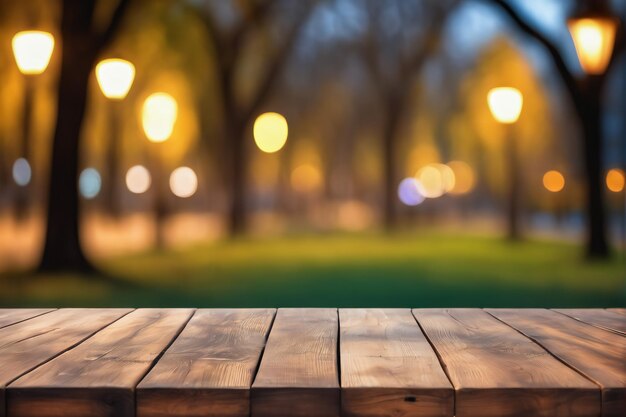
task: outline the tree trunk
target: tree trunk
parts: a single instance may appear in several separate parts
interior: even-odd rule
[[[24,100],[22,118],[22,134],[19,154],[18,158],[24,158],[30,166],[31,172],[31,177],[29,183],[22,185],[16,184],[17,190],[15,202],[15,216],[18,221],[22,221],[28,217],[28,212],[30,208],[31,198],[31,193],[35,191],[34,180],[35,179],[34,160],[32,153],[32,133],[34,90],[34,81],[31,75],[26,75],[24,81]]]
[[[393,95],[388,101],[383,129],[383,150],[384,202],[384,226],[386,230],[392,230],[397,224],[396,199],[396,163],[395,159],[396,153],[396,138],[400,120],[400,99]]]
[[[246,190],[246,174],[247,160],[245,150],[245,126],[241,123],[231,116],[227,116],[226,125],[227,137],[231,142],[230,150],[231,152],[229,165],[231,170],[230,176],[232,197],[228,221],[228,231],[231,236],[239,235],[245,232],[246,224],[246,200],[245,196]]]
[[[85,110],[89,76],[94,64],[96,52],[82,30],[86,19],[90,23],[91,13],[84,15],[85,10],[73,2],[73,7],[64,6],[60,42],[63,46],[61,62],[61,71],[58,89],[57,106],[57,118],[52,148],[52,157],[48,198],[48,214],[43,255],[38,269],[42,272],[65,271],[93,272],[94,268],[86,258],[80,245],[79,226],[79,200],[77,183],[78,179],[79,149],[81,128]]]
[[[113,218],[119,218],[121,213],[120,202],[118,197],[120,164],[119,163],[121,151],[121,136],[119,108],[120,103],[114,102],[106,103],[108,109],[110,128],[106,150],[106,169],[107,175],[103,183],[103,190],[104,204],[105,208]]]
[[[587,256],[593,258],[607,258],[609,254],[606,232],[606,218],[603,189],[602,162],[602,128],[601,105],[601,79],[589,76],[588,82],[584,89],[584,98],[579,106],[582,111],[580,116],[583,124],[584,158],[587,183],[586,196],[586,212],[588,221],[587,230]]]
[[[520,196],[521,190],[521,183],[519,161],[516,139],[513,133],[513,129],[507,127],[505,140],[506,156],[505,160],[508,166],[510,184],[509,182],[507,209],[507,234],[509,239],[513,241],[519,240],[521,236],[519,221],[520,213],[520,206],[521,200]]]

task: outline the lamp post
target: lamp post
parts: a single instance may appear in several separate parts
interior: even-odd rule
[[[576,110],[581,119],[583,130],[584,154],[587,177],[587,216],[589,223],[587,241],[588,255],[603,257],[609,254],[606,233],[606,217],[603,191],[602,164],[603,146],[602,141],[602,92],[606,76],[606,72],[613,53],[616,32],[619,22],[612,14],[604,1],[597,0],[580,3],[580,7],[568,21],[568,27],[575,46],[580,64],[586,75],[579,82],[575,97]]]
[[[518,152],[515,139],[511,127],[519,118],[523,104],[523,97],[520,91],[511,87],[498,87],[489,91],[487,98],[488,105],[492,115],[496,121],[506,126],[505,151],[506,155],[505,160],[508,166],[509,178],[509,187],[507,215],[508,221],[508,237],[513,240],[517,240],[520,236],[519,219],[519,211],[521,187],[521,179],[519,173],[519,167]]]
[[[54,47],[54,38],[49,32],[29,30],[16,33],[12,39],[12,48],[18,69],[24,76],[24,104],[22,116],[22,138],[18,157],[13,165],[14,178],[19,187],[16,199],[16,213],[18,220],[26,215],[29,203],[28,185],[33,183],[32,154],[32,134],[31,127],[35,86],[34,77],[44,72],[48,66]]]
[[[162,92],[158,92],[150,95],[144,102],[142,109],[142,126],[145,134],[149,141],[158,145],[166,141],[171,137],[178,114],[178,105],[175,99],[169,94]],[[155,148],[150,151],[154,181],[154,196],[156,223],[156,241],[157,247],[163,248],[164,244],[164,237],[162,233],[160,225],[167,214],[167,210],[164,198],[164,192],[163,187],[164,179],[163,170],[165,163],[162,158],[162,149]]]
[[[121,150],[120,108],[119,104],[127,95],[133,83],[135,75],[135,68],[133,64],[127,61],[120,59],[105,59],[97,64],[95,70],[97,81],[104,96],[112,101],[111,106],[108,106],[109,114],[110,128],[109,141],[106,154],[106,160],[108,176],[105,180],[104,196],[106,205],[114,217],[119,216],[120,210],[116,196],[116,191],[118,188],[119,159]]]

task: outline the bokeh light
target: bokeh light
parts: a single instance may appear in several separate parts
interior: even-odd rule
[[[520,115],[523,104],[523,97],[520,91],[511,87],[500,87],[489,90],[487,99],[489,108],[494,118],[499,122],[509,124],[516,122]]]
[[[554,170],[550,170],[544,174],[543,179],[543,184],[546,189],[551,192],[558,192],[562,190],[565,186],[565,179],[563,175],[558,171]]]
[[[49,63],[54,47],[54,37],[50,33],[42,31],[23,31],[15,34],[12,40],[12,46],[15,59],[19,70],[24,74],[40,74],[45,71]]]
[[[440,169],[433,163],[421,168],[416,175],[418,191],[426,198],[437,198],[441,196],[445,193],[445,189],[444,178]]]
[[[163,142],[169,138],[172,134],[177,117],[178,111],[178,105],[176,101],[171,95],[161,92],[150,95],[145,101],[142,110],[142,123],[144,131],[148,139],[153,142]]]
[[[447,165],[438,163],[436,164],[432,164],[435,168],[439,170],[442,178],[442,183],[444,194],[450,191],[454,188],[456,180],[454,171]]]
[[[253,131],[254,140],[259,149],[264,152],[269,153],[277,152],[279,150],[285,145],[288,137],[288,125],[286,119],[280,114],[272,112],[261,114],[255,121]]]
[[[108,98],[117,100],[125,98],[131,88],[135,75],[135,68],[133,64],[128,61],[120,59],[105,59],[97,64],[96,69],[96,78],[103,94]]]
[[[568,27],[573,40],[580,63],[585,72],[592,74],[602,74],[605,70],[611,57],[613,50],[618,21],[611,18],[605,18],[596,17],[592,18],[586,18],[570,19],[568,23]]]
[[[140,165],[135,165],[127,171],[125,180],[127,187],[132,193],[139,194],[146,192],[149,188],[151,184],[151,176],[148,170],[144,166]]]
[[[17,185],[21,186],[25,186],[29,184],[31,180],[32,174],[31,166],[28,161],[24,158],[18,158],[14,163],[12,167],[12,175],[14,180]]]
[[[82,196],[87,199],[92,199],[96,197],[99,193],[101,189],[101,177],[98,171],[94,168],[85,168],[81,173],[79,177],[79,190]]]
[[[317,191],[321,187],[322,181],[322,175],[318,167],[311,164],[303,164],[294,169],[291,174],[291,184],[294,190],[304,193]]]
[[[449,192],[450,194],[459,195],[466,194],[473,190],[476,180],[474,170],[466,163],[462,161],[452,161],[447,164],[451,169],[454,173],[455,177],[455,183],[453,188]]]
[[[402,203],[408,206],[416,206],[420,204],[424,201],[424,197],[420,192],[418,180],[412,177],[402,179],[398,187],[398,197]]]
[[[624,190],[625,184],[625,174],[623,170],[619,169],[610,169],[606,176],[606,184],[608,189],[613,192],[620,192]]]
[[[190,167],[178,167],[171,173],[169,181],[170,188],[173,194],[181,198],[188,198],[196,193],[198,185],[198,181],[196,173]]]

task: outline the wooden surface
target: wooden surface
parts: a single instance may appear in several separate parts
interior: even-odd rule
[[[626,336],[626,316],[618,313],[602,309],[556,309],[553,311],[556,311],[574,318],[582,322],[593,325],[597,327],[616,332]]]
[[[340,401],[337,349],[338,325],[338,314],[336,309],[279,309],[276,316],[255,380],[252,386],[251,411],[252,417],[284,416],[299,417],[309,416],[332,417],[339,415]]]
[[[131,310],[103,309],[65,309],[55,311],[0,329],[0,416],[4,416],[6,412],[6,387],[9,383],[49,360],[78,344],[105,326],[127,313]]]
[[[162,417],[169,416],[192,417],[198,416],[211,417],[242,417],[250,415],[249,391],[275,313],[273,309],[258,309],[254,310],[198,310],[185,329],[152,370],[137,387],[138,417]]]
[[[621,326],[626,310],[462,309],[267,309],[226,310],[222,309],[42,309],[0,310],[0,417],[131,417],[236,417],[299,417],[304,416],[389,417],[438,416],[445,417],[609,417],[626,415],[626,337]]]
[[[615,333],[597,328],[556,312],[539,309],[520,310],[500,309],[487,310],[496,317],[501,319],[541,345],[569,365],[595,382],[602,387],[602,416],[624,416],[626,411],[626,338]]]
[[[456,391],[456,417],[553,416],[589,416],[598,410],[600,394],[597,386],[557,360],[539,346],[510,327],[502,323],[483,311],[466,309],[431,309],[427,310],[414,310],[414,314],[445,365],[447,373]]]
[[[0,328],[15,324],[46,313],[54,310],[52,309],[0,309]]]
[[[50,361],[12,383],[8,389],[8,412],[9,416],[24,417],[40,416],[45,417],[127,417],[135,415],[134,388],[150,368],[153,362],[178,334],[191,316],[193,310],[140,309],[127,315],[104,329],[75,348]]]
[[[394,410],[394,416],[421,416],[428,417],[451,416],[454,411],[454,391],[436,356],[411,313],[410,309],[341,309],[339,313],[340,323],[340,346],[342,401],[342,415],[353,417],[368,417],[389,416],[389,410]]]

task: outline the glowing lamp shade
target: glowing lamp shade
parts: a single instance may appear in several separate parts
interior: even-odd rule
[[[150,95],[145,101],[142,110],[142,125],[147,138],[152,142],[165,142],[172,134],[177,117],[178,109],[178,105],[176,101],[171,95],[161,92]]]
[[[144,166],[140,165],[135,165],[128,170],[126,174],[125,180],[127,187],[132,193],[137,194],[141,194],[147,191],[151,184],[151,177],[149,172]]]
[[[613,192],[620,192],[624,190],[626,180],[624,171],[620,169],[612,169],[608,171],[606,178],[606,184],[608,189]]]
[[[543,179],[543,184],[546,189],[551,192],[560,192],[565,186],[565,179],[563,175],[558,171],[554,170],[550,170],[544,174]]]
[[[498,122],[508,124],[515,123],[520,116],[523,104],[523,97],[520,91],[511,87],[500,87],[489,90],[487,98],[489,108],[493,116]]]
[[[40,74],[45,71],[49,63],[54,47],[54,38],[50,33],[41,31],[23,31],[15,34],[12,40],[12,48],[17,65],[20,71],[24,74]]]
[[[612,55],[618,23],[617,20],[607,17],[582,17],[568,20],[568,29],[573,40],[580,63],[584,71],[589,74],[602,74],[606,69]]]
[[[273,153],[279,151],[286,143],[288,135],[288,125],[286,119],[280,114],[272,112],[261,114],[255,121],[253,129],[253,134],[256,144],[261,151],[268,153]]]
[[[98,63],[95,70],[97,80],[101,90],[105,96],[110,99],[119,100],[124,99],[128,93],[134,80],[135,74],[135,68],[133,64],[127,61],[120,59],[107,59]]]
[[[190,197],[196,193],[198,185],[198,181],[196,173],[190,167],[180,167],[175,169],[170,176],[169,181],[170,188],[173,194],[181,198],[186,198]]]
[[[424,201],[425,197],[421,194],[420,190],[420,186],[419,182],[414,178],[410,177],[402,180],[398,187],[398,197],[403,204],[409,206],[416,206],[420,204]]]

